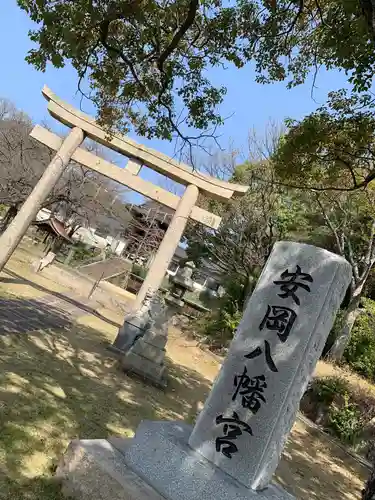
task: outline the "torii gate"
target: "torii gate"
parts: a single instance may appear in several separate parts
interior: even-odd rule
[[[64,139],[37,124],[31,132],[30,136],[57,152],[31,193],[10,225],[0,237],[0,272],[15,250],[31,223],[35,218],[41,206],[60,178],[71,160],[95,171],[159,203],[175,210],[173,217],[137,297],[136,306],[141,304],[147,292],[157,291],[161,285],[170,263],[181,238],[189,218],[199,222],[213,229],[217,229],[221,221],[219,217],[195,205],[200,191],[204,192],[207,196],[222,200],[230,199],[233,195],[243,196],[249,187],[223,181],[196,171],[184,164],[180,163],[157,151],[139,144],[125,136],[118,134],[109,137],[94,119],[76,109],[57,97],[46,85],[41,92],[48,101],[48,111],[56,119],[71,128],[69,135]],[[181,198],[137,176],[143,164],[177,182],[187,186]],[[79,147],[85,138],[85,136],[129,158],[126,168],[121,168]]]

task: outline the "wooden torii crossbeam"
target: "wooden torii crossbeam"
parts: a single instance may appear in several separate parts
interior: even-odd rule
[[[199,190],[203,192],[207,195],[219,199],[230,199],[234,194],[242,195],[247,192],[248,186],[230,183],[218,179],[201,173],[184,164],[177,161],[155,150],[139,144],[127,137],[118,134],[108,137],[108,133],[101,128],[94,119],[74,108],[57,97],[46,85],[41,92],[48,101],[48,110],[51,115],[59,121],[70,127],[77,127],[84,131],[86,136],[99,143],[115,151],[132,159],[137,160],[142,164],[164,175],[177,182],[187,186],[192,184],[197,186]]]
[[[234,196],[243,196],[249,187],[224,181],[201,173],[155,150],[141,145],[127,137],[119,134],[109,135],[94,119],[76,109],[57,97],[46,85],[41,92],[48,101],[48,111],[55,118],[72,129],[70,133],[64,140],[55,134],[38,125],[34,127],[30,136],[52,149],[58,152],[11,224],[0,238],[0,271],[10,257],[38,212],[41,205],[50,193],[68,165],[72,160],[105,176],[159,203],[176,210],[137,298],[138,305],[142,302],[147,292],[157,290],[160,286],[189,219],[190,218],[213,229],[218,229],[221,218],[195,205],[200,191],[207,196],[220,200],[227,200]],[[121,168],[79,147],[82,143],[85,136],[129,158],[127,168]],[[187,187],[181,198],[145,180],[138,176],[141,166],[146,166]]]
[[[137,175],[140,167],[133,161],[129,160],[130,165],[125,168],[121,168],[93,154],[82,148],[77,148],[73,154],[71,159],[81,165],[97,172],[123,185],[128,187],[138,193],[158,202],[163,205],[176,210],[180,197],[150,182],[143,179]],[[51,149],[58,151],[63,143],[63,139],[59,136],[40,126],[36,125],[29,135]],[[196,206],[192,208],[191,218],[194,220],[214,229],[218,229],[221,219],[220,217]],[[131,170],[135,171],[138,166],[137,174],[133,174]]]

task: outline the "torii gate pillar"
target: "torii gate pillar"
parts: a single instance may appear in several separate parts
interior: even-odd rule
[[[199,193],[197,186],[193,185],[189,185],[182,196],[169,226],[161,243],[140,290],[137,295],[135,306],[135,310],[141,305],[145,297],[148,292],[156,292],[161,286],[170,263],[181,239],[193,208],[197,201]]]

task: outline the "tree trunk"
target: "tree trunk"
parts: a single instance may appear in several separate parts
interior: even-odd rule
[[[11,206],[10,206],[4,218],[1,223],[0,231],[2,232],[6,229],[17,214],[18,212],[18,207],[15,205]]]
[[[356,289],[351,300],[343,318],[343,322],[342,327],[340,332],[328,353],[328,358],[338,362],[342,357],[350,339],[351,332],[357,318],[361,312],[360,308],[359,308],[363,284]]]
[[[243,311],[245,311],[248,302],[251,296],[256,284],[256,278],[253,277],[255,276],[249,275],[246,281],[246,283],[243,290],[242,300],[243,304]]]
[[[373,468],[363,490],[362,491],[362,495],[361,499],[364,500],[374,500],[375,498],[375,463],[374,461]]]

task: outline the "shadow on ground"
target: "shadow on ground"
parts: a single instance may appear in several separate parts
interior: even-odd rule
[[[66,328],[72,324],[71,318],[68,312],[58,307],[51,307],[36,299],[24,300],[5,298],[0,298],[0,335],[4,335],[25,333],[42,329],[55,328]]]
[[[309,500],[320,500],[324,498],[331,499],[352,500],[361,498],[361,489],[369,474],[369,470],[351,457],[320,431],[297,420],[284,450],[282,459],[276,472],[276,480],[298,499]]]
[[[111,435],[131,436],[141,419],[181,419],[190,420],[196,413],[197,403],[205,401],[211,383],[196,372],[168,361],[170,378],[166,392],[146,385],[141,381],[130,378],[120,371],[115,360],[109,356],[104,344],[107,338],[97,330],[65,322],[66,318],[53,308],[38,311],[47,321],[60,322],[60,326],[37,331],[18,333],[1,332],[0,341],[0,475],[5,479],[0,489],[0,499],[14,499],[21,498],[33,500],[59,498],[55,485],[49,482],[55,462],[62,455],[70,440],[77,438],[101,438]],[[16,300],[18,307],[22,307],[22,300]],[[25,309],[32,315],[28,303]],[[12,307],[12,300],[8,300],[8,306]],[[0,312],[0,326],[2,321]]]
[[[20,284],[24,285],[26,284],[42,292],[49,294],[70,304],[87,313],[92,314],[102,320],[114,326],[118,327],[123,326],[115,322],[104,316],[88,305],[76,299],[62,293],[55,291],[28,279],[21,276],[14,272],[7,269],[5,272],[10,276],[10,278],[4,277],[0,277],[0,283]]]

